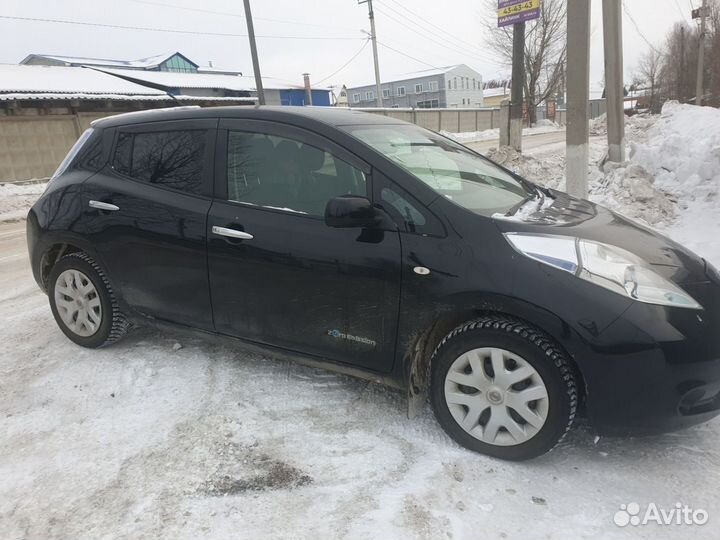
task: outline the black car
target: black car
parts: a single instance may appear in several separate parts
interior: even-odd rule
[[[100,347],[120,339],[133,324],[168,324],[225,336],[287,356],[408,390],[410,413],[422,407],[427,392],[439,423],[452,438],[467,448],[504,459],[523,460],[547,452],[566,434],[580,409],[601,434],[652,433],[706,421],[720,412],[720,275],[710,264],[680,245],[601,206],[532,184],[458,143],[417,126],[378,115],[345,110],[282,107],[182,108],[126,114],[96,121],[73,148],[27,217],[28,242],[34,278],[48,295],[54,317],[63,332],[79,346]]]

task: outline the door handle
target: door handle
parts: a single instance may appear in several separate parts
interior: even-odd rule
[[[117,211],[121,209],[116,205],[109,203],[101,202],[103,201],[89,200],[89,207],[100,210],[109,211]]]
[[[252,235],[243,231],[222,227],[216,226],[212,226],[212,233],[218,235],[237,239],[250,240],[254,238]]]

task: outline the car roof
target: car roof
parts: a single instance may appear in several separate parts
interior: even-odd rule
[[[195,106],[189,107],[179,107],[132,112],[112,116],[96,120],[91,124],[95,127],[105,128],[123,125],[165,121],[217,118],[222,119],[249,119],[282,122],[300,125],[310,125],[319,123],[331,126],[397,124],[408,124],[406,122],[379,114],[374,114],[350,109],[334,107],[268,106],[246,106],[212,107],[203,108]]]

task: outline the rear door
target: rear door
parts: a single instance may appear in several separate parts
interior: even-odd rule
[[[141,315],[209,330],[213,328],[207,276],[206,241],[206,222],[211,203],[213,168],[212,160],[217,120],[203,120],[160,122],[116,128],[114,145],[109,165],[85,183],[83,189],[84,219],[86,231],[98,251],[103,265],[126,302]]]
[[[216,327],[219,331],[253,341],[277,346],[336,361],[347,362],[378,371],[390,371],[393,362],[400,296],[400,244],[398,231],[329,228],[324,222],[324,210],[328,199],[344,194],[371,196],[371,169],[354,156],[325,138],[298,128],[268,122],[233,120],[221,120],[217,143],[216,194],[208,221],[208,257],[211,292]]]

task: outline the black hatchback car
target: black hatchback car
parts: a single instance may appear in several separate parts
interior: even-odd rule
[[[169,324],[235,338],[252,345],[408,390],[410,413],[422,406],[427,392],[439,423],[452,438],[469,449],[505,459],[528,459],[548,451],[564,436],[581,408],[600,434],[651,433],[706,421],[720,412],[720,275],[711,265],[682,246],[595,204],[532,184],[458,143],[414,125],[377,115],[329,108],[240,107],[236,108],[187,108],[126,114],[96,121],[75,145],[27,217],[28,243],[35,280],[48,295],[52,312],[62,331],[79,346],[100,347],[118,340],[134,324]]]

